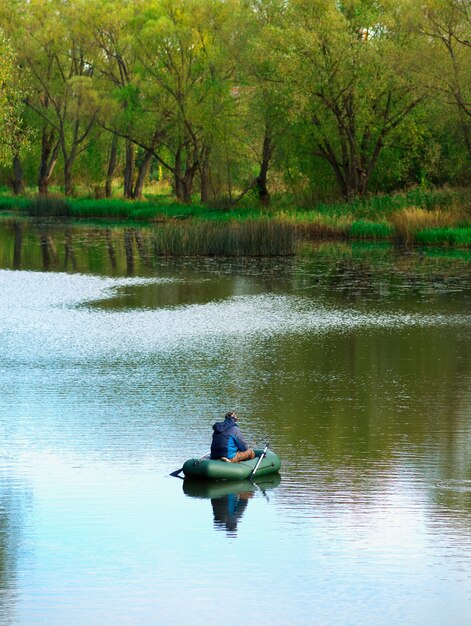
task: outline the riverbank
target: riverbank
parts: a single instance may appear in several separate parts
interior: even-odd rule
[[[193,204],[185,205],[174,203],[168,196],[151,196],[142,201],[126,201],[118,199],[104,199],[25,196],[19,197],[6,195],[0,196],[0,217],[11,218],[31,217],[50,219],[67,219],[100,223],[132,223],[161,225],[158,245],[163,254],[218,254],[221,250],[233,254],[285,255],[294,253],[295,241],[306,240],[349,240],[394,241],[408,245],[412,244],[471,248],[471,205],[469,189],[429,189],[415,188],[405,193],[371,197],[346,203],[318,204],[312,208],[291,208],[287,202],[279,202],[268,210],[248,205],[229,208],[217,208]]]

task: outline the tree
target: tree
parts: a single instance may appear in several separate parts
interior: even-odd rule
[[[11,45],[0,29],[0,161],[12,160],[16,162],[16,167],[19,167],[19,155],[21,148],[25,146],[29,139],[28,133],[23,127],[22,121],[23,101],[26,91],[22,85],[23,79],[20,69],[17,64],[16,55]]]
[[[80,2],[81,21],[84,27],[93,36],[93,43],[96,49],[95,60],[95,86],[99,94],[100,106],[99,120],[113,136],[110,148],[110,155],[105,188],[107,197],[111,192],[111,181],[116,165],[119,135],[125,135],[125,157],[123,190],[124,198],[140,198],[153,155],[148,149],[140,162],[136,180],[134,180],[136,161],[136,147],[131,139],[135,126],[139,124],[140,106],[138,102],[138,90],[132,24],[141,7],[139,2],[118,2],[114,0],[100,0],[92,5],[86,0]]]
[[[285,63],[292,74],[293,104],[304,120],[304,133],[311,138],[313,155],[326,161],[332,169],[341,193],[348,199],[365,193],[381,152],[391,132],[400,125],[422,99],[422,94],[415,91],[408,79],[408,60],[411,42],[402,31],[399,9],[389,10],[387,5],[370,0],[352,0],[348,3],[300,0],[292,2],[289,20],[292,26],[286,32],[284,42]]]
[[[228,47],[231,55],[237,59],[237,89],[238,107],[237,112],[240,122],[236,131],[238,138],[249,148],[245,157],[250,163],[254,171],[251,181],[246,189],[254,188],[262,205],[266,206],[270,205],[270,195],[268,187],[268,179],[276,148],[280,137],[286,130],[285,120],[287,111],[286,86],[285,75],[276,50],[276,33],[280,32],[286,16],[286,3],[281,0],[250,0],[246,3],[240,3],[237,20],[233,28],[237,36],[226,36],[225,43]]]
[[[471,13],[469,0],[266,0],[94,0],[4,0],[0,5],[0,23],[8,40],[0,41],[0,152],[14,164],[13,188],[22,191],[22,164],[29,182],[36,174],[39,193],[47,193],[51,183],[63,174],[63,189],[69,196],[78,180],[94,187],[96,195],[110,195],[116,171],[123,176],[124,197],[140,198],[153,162],[166,169],[178,201],[190,202],[199,184],[200,200],[232,204],[250,191],[262,205],[268,205],[275,189],[293,192],[298,200],[300,188],[311,193],[310,200],[340,192],[347,200],[371,191],[389,190],[431,177],[436,182],[466,180],[471,154]],[[34,141],[27,158],[23,147],[28,136]]]
[[[434,59],[434,63],[426,64],[421,70],[432,93],[447,105],[451,105],[457,110],[459,123],[469,159],[471,159],[471,11],[469,2],[462,0],[431,0],[423,7],[419,20],[419,30],[426,39],[425,44],[428,48],[430,57]]]
[[[27,105],[34,111],[41,123],[41,159],[39,168],[38,185],[40,193],[47,193],[50,180],[60,152],[63,160],[64,191],[67,196],[73,194],[73,169],[76,159],[86,148],[86,141],[95,123],[97,109],[92,86],[93,64],[88,56],[84,40],[80,32],[74,30],[73,7],[58,0],[35,0],[35,2],[19,4],[16,17],[21,26],[15,30],[15,42],[21,62],[28,67],[31,77],[31,91],[26,100]]]
[[[234,74],[234,63],[224,52],[217,31],[228,15],[227,7],[223,3],[211,0],[201,0],[187,3],[182,0],[154,0],[136,24],[137,28],[136,37],[138,59],[141,67],[142,89],[146,102],[160,113],[159,120],[164,131],[160,138],[165,140],[166,151],[172,155],[171,161],[162,158],[162,152],[154,151],[159,162],[171,172],[174,178],[175,192],[178,199],[184,202],[190,202],[196,175],[200,175],[202,200],[207,200],[210,158],[221,122],[234,106],[234,100],[231,94],[231,80]]]

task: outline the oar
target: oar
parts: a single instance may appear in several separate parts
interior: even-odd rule
[[[269,443],[267,443],[265,447],[260,456],[256,465],[252,471],[248,479],[252,481],[254,476],[260,465],[262,461],[265,457],[266,456],[269,445]]]
[[[174,477],[178,477],[181,472],[183,471],[183,467],[181,467],[181,468],[170,473],[169,475]],[[198,459],[198,462],[203,460],[209,457],[210,456],[210,452]]]

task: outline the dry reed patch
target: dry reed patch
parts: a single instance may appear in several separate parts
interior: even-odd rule
[[[347,236],[353,220],[350,215],[334,216],[328,216],[317,213],[303,214],[296,216],[282,214],[278,217],[278,221],[288,225],[289,224],[294,228],[298,237],[309,239],[328,239]]]
[[[458,222],[461,216],[452,211],[444,211],[440,209],[431,210],[415,207],[408,207],[392,214],[388,219],[393,225],[398,238],[405,243],[413,242],[418,231],[428,228],[435,228],[452,227]]]

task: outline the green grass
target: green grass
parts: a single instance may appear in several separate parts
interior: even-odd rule
[[[123,218],[146,221],[151,221],[159,218],[192,217],[196,216],[199,208],[195,205],[181,205],[174,202],[166,204],[156,204],[145,201],[131,201],[115,199],[105,199],[101,200],[85,199],[71,199],[72,213],[74,217],[95,218]]]
[[[255,201],[253,206],[237,206],[230,209],[217,208],[196,204],[184,205],[176,203],[170,196],[155,195],[141,201],[132,201],[119,199],[67,198],[57,195],[42,198],[36,195],[17,197],[5,194],[0,195],[0,211],[5,218],[13,214],[49,218],[65,218],[104,224],[161,224],[165,226],[156,244],[162,254],[173,254],[172,250],[181,249],[186,254],[199,254],[201,249],[206,254],[278,254],[277,250],[287,250],[290,255],[295,241],[310,240],[394,240],[425,245],[444,245],[469,248],[471,210],[468,189],[432,189],[417,188],[401,194],[368,197],[347,203],[319,204],[310,209],[287,209],[279,203],[268,210],[260,208]]]
[[[5,212],[22,211],[26,211],[30,203],[30,199],[26,197],[9,196],[0,196],[0,211]]]
[[[427,189],[418,187],[405,192],[396,194],[368,196],[348,202],[332,203],[327,204],[321,203],[316,205],[315,210],[319,214],[333,216],[350,215],[359,220],[376,220],[380,217],[386,217],[393,213],[405,208],[413,206],[430,210],[439,208],[446,209],[456,204],[469,206],[469,189]],[[312,209],[302,209],[299,213],[309,213]]]
[[[349,237],[357,239],[370,239],[374,240],[379,239],[390,239],[394,234],[394,228],[390,223],[383,221],[376,222],[367,220],[357,220],[352,223],[349,232]]]
[[[445,244],[457,247],[471,247],[471,227],[444,227],[442,228],[425,228],[417,232],[415,236],[416,242],[423,245],[436,245]]]
[[[327,218],[350,217],[354,220],[376,221],[402,209],[412,206],[429,210],[437,208],[445,209],[457,204],[469,204],[469,190],[445,189],[432,190],[416,188],[401,194],[371,196],[345,203],[318,204],[314,207],[301,209],[286,209],[286,202],[275,204],[268,214],[280,214],[293,216],[298,221],[312,221],[312,216],[323,216]],[[72,207],[72,213],[75,217],[100,218],[107,217],[118,218],[122,217],[146,220],[162,218],[194,218],[224,220],[233,218],[246,219],[265,213],[254,201],[253,206],[236,206],[231,209],[204,206],[196,203],[188,205],[177,204],[170,196],[154,195],[143,201],[132,201],[115,198],[110,199],[76,198],[68,198],[64,200]],[[26,210],[30,204],[37,202],[37,196],[33,195],[24,197],[12,196],[3,193],[0,197],[0,210],[10,210],[15,208],[21,211]],[[57,202],[61,195],[56,194],[45,199],[41,198],[39,202]]]

